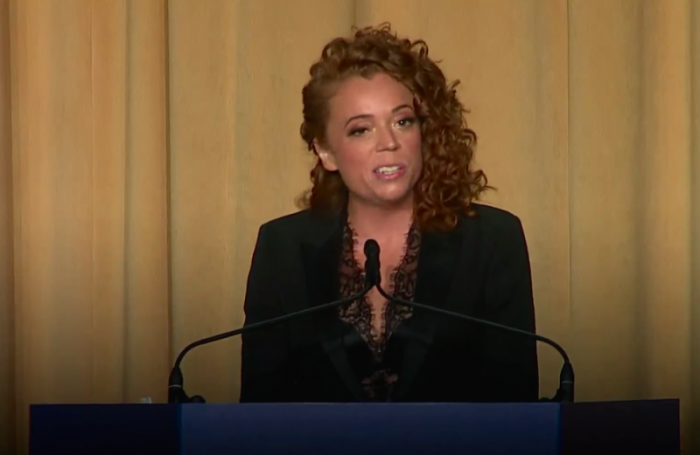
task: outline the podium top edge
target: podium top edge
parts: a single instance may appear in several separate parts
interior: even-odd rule
[[[201,403],[172,404],[155,402],[151,403],[130,403],[108,402],[80,403],[31,403],[29,408],[67,406],[75,407],[106,406],[126,406],[130,407],[151,406],[181,406],[185,405],[200,406],[276,406],[293,407],[297,406],[316,407],[339,406],[347,407],[356,406],[431,407],[464,407],[468,406],[479,407],[510,407],[514,406],[521,407],[569,407],[603,405],[641,405],[680,404],[680,398],[665,398],[661,399],[615,400],[584,401],[573,403],[539,402],[503,403],[442,402],[411,402],[377,403],[372,402],[362,403],[349,402],[345,403],[326,402],[268,403],[249,403],[227,402]]]

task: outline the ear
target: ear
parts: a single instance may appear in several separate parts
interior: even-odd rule
[[[323,166],[326,171],[333,172],[338,170],[337,164],[335,156],[332,151],[325,147],[320,145],[317,141],[314,141],[314,147],[318,156],[321,161]]]

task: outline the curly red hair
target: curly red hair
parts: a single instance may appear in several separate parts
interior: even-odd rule
[[[405,85],[414,95],[414,103],[420,124],[423,144],[423,171],[414,189],[414,218],[419,229],[450,230],[456,226],[460,214],[469,214],[471,204],[489,187],[484,171],[471,169],[477,135],[468,127],[463,115],[466,111],[456,95],[458,80],[448,84],[442,71],[428,56],[428,45],[422,40],[399,39],[391,30],[391,26],[385,23],[375,28],[371,27],[355,30],[354,39],[336,38],[325,46],[319,60],[310,67],[311,80],[303,87],[303,121],[300,132],[309,149],[315,153],[314,141],[326,146],[326,124],[328,117],[328,101],[335,87],[350,76],[370,77],[379,72],[385,73]],[[310,174],[312,186],[299,201],[301,208],[337,211],[347,203],[348,191],[338,172],[327,172],[318,159]]]

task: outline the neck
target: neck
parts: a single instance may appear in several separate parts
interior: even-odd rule
[[[348,218],[354,229],[360,237],[372,237],[392,235],[398,232],[403,232],[408,230],[413,220],[413,208],[412,201],[395,207],[387,207],[364,204],[351,200],[348,202]]]

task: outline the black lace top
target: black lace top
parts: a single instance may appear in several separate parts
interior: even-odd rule
[[[384,362],[385,347],[392,334],[402,321],[412,316],[412,308],[388,302],[384,309],[380,333],[376,331],[373,324],[373,309],[368,299],[364,299],[339,308],[339,316],[341,320],[353,326],[365,342],[370,350],[373,364],[368,375],[361,381],[367,399],[373,401],[389,401],[392,389],[398,378],[397,373]],[[387,280],[382,280],[386,292],[404,300],[413,300],[414,294],[420,245],[420,233],[413,225],[407,234],[404,249],[404,255]],[[364,273],[353,255],[356,243],[356,234],[348,222],[346,223],[343,235],[343,243],[340,264],[340,294],[342,298],[362,291],[364,283]]]

